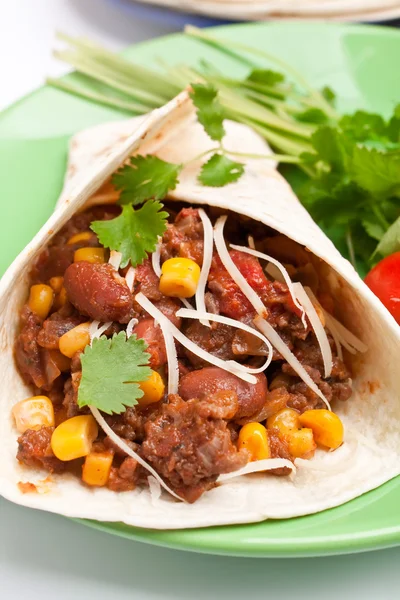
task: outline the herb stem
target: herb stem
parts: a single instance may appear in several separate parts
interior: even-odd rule
[[[354,268],[357,269],[357,266],[355,254],[351,230],[349,226],[346,231],[346,242],[349,254],[350,260]]]

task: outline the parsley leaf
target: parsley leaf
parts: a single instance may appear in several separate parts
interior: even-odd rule
[[[351,165],[351,174],[358,185],[372,194],[387,195],[400,195],[400,152],[391,154],[357,145],[353,151]]]
[[[368,219],[363,219],[362,224],[365,230],[370,237],[378,241],[380,241],[384,235],[385,234],[385,230],[383,228],[380,224],[375,222]]]
[[[400,216],[389,228],[383,236],[376,249],[375,253],[378,253],[384,256],[386,256],[400,250]]]
[[[269,86],[273,86],[286,80],[283,74],[269,69],[262,69],[256,68],[251,71],[246,80],[249,81]]]
[[[193,91],[189,94],[197,110],[197,117],[199,121],[203,126],[210,138],[216,141],[221,141],[225,134],[225,131],[223,125],[223,109],[217,97],[218,91],[212,85],[196,84],[191,85]]]
[[[87,346],[81,357],[82,369],[82,375],[78,392],[78,403],[79,407],[90,405],[107,414],[119,414],[125,411],[127,407],[131,407],[137,404],[137,399],[142,397],[143,393],[139,386],[140,382],[147,380],[151,374],[151,368],[147,366],[150,356],[146,351],[146,343],[134,335],[127,339],[125,332],[120,332],[109,339],[104,336],[93,340],[92,346]]]
[[[244,166],[242,163],[234,162],[224,155],[216,153],[204,164],[199,175],[198,179],[203,185],[213,187],[221,187],[238,180],[244,172]]]
[[[118,203],[124,205],[129,204],[136,205],[141,203],[148,199],[161,200],[172,190],[176,187],[178,180],[178,176],[182,166],[178,164],[169,163],[162,160],[155,156],[150,155],[146,156],[138,155],[130,158],[130,164],[124,166],[115,173],[112,178],[112,182],[116,189],[121,190],[121,194]]]
[[[320,109],[316,108],[309,108],[300,113],[296,115],[297,120],[304,122],[318,124],[322,124],[326,123],[329,119],[325,112]]]
[[[130,261],[132,266],[140,265],[146,257],[148,252],[153,252],[156,247],[158,236],[162,236],[166,228],[167,212],[161,210],[164,206],[157,201],[149,200],[141,208],[136,210],[130,205],[123,206],[121,214],[116,218],[109,220],[92,222],[91,228],[97,235],[101,244],[108,248],[122,253],[121,267],[125,267]]]
[[[321,93],[326,100],[331,104],[333,105],[334,104],[336,99],[336,95],[334,91],[328,86],[324,86],[326,87],[322,88]]]

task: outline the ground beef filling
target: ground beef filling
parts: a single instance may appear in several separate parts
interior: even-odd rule
[[[95,235],[74,244],[67,243],[74,234],[89,231],[92,220],[115,218],[120,208],[107,206],[94,208],[73,217],[40,256],[31,274],[31,283],[49,283],[52,277],[62,277],[66,295],[63,302],[56,301],[51,314],[44,320],[35,315],[26,303],[21,312],[20,329],[15,346],[15,357],[19,371],[34,393],[50,396],[55,408],[56,425],[68,418],[88,412],[88,408],[80,409],[77,402],[81,371],[79,352],[70,361],[59,352],[59,338],[74,327],[90,319],[113,323],[105,333],[108,337],[126,328],[126,323],[133,317],[138,320],[133,332],[148,343],[151,367],[167,378],[167,355],[160,327],[134,300],[135,293],[141,292],[197,345],[223,360],[235,360],[251,366],[261,366],[269,350],[254,336],[214,322],[209,328],[196,321],[179,319],[175,314],[182,304],[178,299],[166,297],[159,291],[158,280],[149,257],[136,269],[134,291],[130,292],[123,277],[107,264],[74,263],[74,251],[83,246],[100,246]],[[308,409],[323,407],[320,398],[302,382],[297,375],[276,351],[267,373],[257,374],[257,384],[250,385],[233,375],[204,361],[178,344],[180,380],[179,395],[172,395],[146,408],[130,407],[121,415],[105,416],[113,431],[154,468],[171,488],[191,503],[215,485],[219,475],[242,468],[248,460],[247,452],[237,450],[239,428],[251,421],[263,422],[283,408],[290,407],[301,413]],[[347,400],[351,394],[350,372],[338,357],[332,339],[333,369],[330,378],[323,380],[323,361],[317,341],[309,327],[304,327],[286,285],[267,278],[259,261],[252,256],[231,250],[231,258],[266,306],[268,320],[289,347],[330,402]],[[252,324],[254,310],[214,252],[205,298],[208,311]],[[183,208],[169,223],[161,243],[161,261],[176,257],[189,257],[201,266],[203,254],[203,226],[197,208]],[[286,263],[294,256],[293,271],[310,286],[319,282],[305,251],[282,235],[265,239],[265,230],[255,225],[241,227],[232,224],[226,228],[235,243],[247,244],[247,227],[269,253]],[[76,472],[77,464],[63,463],[53,455],[50,442],[53,429],[44,427],[37,431],[29,430],[20,436],[17,458],[22,464],[56,473],[66,470]],[[114,458],[107,486],[111,491],[123,492],[147,484],[147,472],[100,431],[95,448],[112,450]],[[271,456],[292,460],[287,444],[277,430],[270,430],[269,437]],[[287,475],[290,468],[274,470],[274,475]],[[332,300],[325,293],[324,304]]]

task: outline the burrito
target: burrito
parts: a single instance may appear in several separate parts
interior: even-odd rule
[[[310,217],[271,161],[253,157],[269,153],[265,143],[252,129],[227,121],[224,148],[249,154],[242,178],[223,187],[207,187],[198,182],[198,172],[212,143],[199,123],[187,92],[144,118],[103,125],[77,135],[72,141],[66,184],[53,215],[3,276],[0,292],[2,347],[0,370],[2,381],[0,422],[3,451],[0,466],[0,493],[12,502],[65,515],[160,529],[182,528],[251,522],[309,514],[342,504],[400,474],[399,327]],[[186,163],[166,197],[143,200],[148,182],[162,184],[158,168],[162,160],[172,166]],[[151,170],[143,180],[137,197],[126,202],[129,189],[116,185],[127,175],[135,179],[144,161]]]

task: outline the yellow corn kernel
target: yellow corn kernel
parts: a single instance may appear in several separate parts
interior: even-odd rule
[[[85,232],[78,233],[74,235],[68,240],[67,245],[72,245],[80,242],[89,240],[89,239],[93,238],[94,234],[93,232],[89,231],[83,231]]]
[[[267,428],[270,429],[274,428],[279,430],[282,434],[286,435],[291,433],[296,430],[300,429],[299,413],[292,409],[288,408],[284,408],[279,411],[274,415],[267,419]]]
[[[63,286],[63,277],[61,276],[56,276],[51,278],[50,277],[49,283],[54,292],[58,294],[61,290]]]
[[[63,461],[68,461],[89,455],[92,445],[98,434],[98,429],[97,424],[92,415],[80,415],[66,420],[59,425],[54,431],[51,438],[51,447],[54,454],[57,458]]]
[[[73,328],[61,336],[59,340],[59,349],[61,353],[67,357],[72,358],[75,353],[84,349],[90,342],[90,338],[89,331],[90,323],[86,322],[79,325]]]
[[[51,309],[53,302],[54,294],[53,290],[50,286],[43,284],[38,284],[31,286],[29,298],[28,303],[30,309],[41,318],[44,319],[47,317]]]
[[[200,275],[200,268],[198,264],[192,260],[187,258],[180,258],[178,257],[169,259],[163,263],[161,270],[162,272],[159,285],[160,292],[171,297],[181,297],[188,298],[193,296],[196,291]]]
[[[165,388],[164,382],[162,378],[158,372],[152,371],[150,378],[140,383],[140,389],[145,393],[142,397],[138,399],[139,406],[146,406],[153,403],[157,402],[161,400],[164,394]]]
[[[45,396],[35,396],[23,400],[14,405],[12,409],[12,413],[16,424],[17,430],[22,433],[29,429],[40,429],[42,426],[47,427],[54,426],[55,421],[53,404],[49,398]]]
[[[251,461],[260,460],[269,458],[271,457],[267,431],[265,427],[259,423],[255,422],[246,424],[242,427],[239,433],[238,444],[238,449],[246,449],[249,453]]]
[[[105,249],[100,247],[84,247],[77,249],[74,253],[74,262],[84,261],[92,263],[105,263]]]
[[[315,442],[319,445],[332,449],[336,449],[343,443],[344,431],[343,425],[339,417],[334,413],[325,409],[306,410],[299,418],[301,425],[312,429]]]
[[[313,433],[312,429],[307,428],[303,428],[292,432],[286,436],[288,443],[289,450],[291,455],[296,458],[311,458],[314,453],[316,448],[316,444],[314,440]]]
[[[63,307],[66,303],[68,299],[66,289],[63,285],[60,291],[56,296],[54,302],[54,310],[58,310]]]
[[[92,452],[87,455],[82,470],[82,479],[87,485],[100,487],[106,485],[109,477],[113,459],[113,452],[109,451],[103,452]]]

